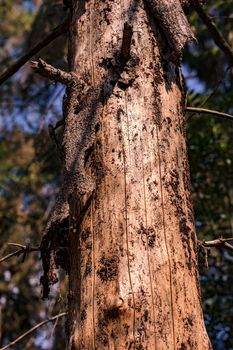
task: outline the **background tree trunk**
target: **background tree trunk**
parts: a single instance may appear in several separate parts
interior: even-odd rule
[[[169,48],[165,37],[141,1],[125,0],[91,1],[73,1],[69,46],[69,66],[85,84],[84,93],[91,86],[96,88],[87,93],[86,112],[93,121],[84,126],[82,138],[88,137],[93,141],[88,145],[79,140],[79,156],[84,156],[85,172],[95,181],[95,189],[84,214],[74,190],[70,200],[70,209],[69,338],[69,349],[156,349],[161,350],[210,349],[211,345],[205,330],[200,300],[197,259],[197,244],[191,202],[189,173],[186,150],[184,114],[185,93],[180,68],[169,60]],[[64,142],[67,153],[70,125],[74,124],[74,133],[83,127],[79,109],[70,95],[70,105],[67,112]],[[125,21],[134,28],[131,46],[131,57],[125,65],[119,62]],[[85,136],[92,133],[93,126],[95,135]]]

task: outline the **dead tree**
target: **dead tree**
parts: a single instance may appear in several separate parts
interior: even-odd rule
[[[70,73],[61,72],[41,61],[34,63],[35,70],[53,80],[61,81],[67,85],[67,91],[64,101],[64,132],[62,150],[63,164],[63,182],[42,243],[44,274],[42,278],[44,297],[48,294],[50,284],[57,281],[52,267],[57,264],[67,269],[69,276],[69,296],[68,325],[69,349],[116,349],[197,350],[212,349],[204,325],[200,296],[199,277],[197,262],[197,244],[191,200],[189,170],[186,148],[185,121],[185,90],[180,65],[184,45],[194,38],[186,18],[179,0],[136,0],[76,1],[70,1],[69,49],[68,56]]]

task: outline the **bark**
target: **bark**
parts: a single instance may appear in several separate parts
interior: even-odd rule
[[[80,92],[75,88],[69,89],[63,147],[64,151],[64,183],[59,202],[48,228],[55,227],[69,217],[69,349],[94,349],[148,349],[165,350],[212,349],[204,325],[201,306],[197,260],[197,246],[190,192],[190,183],[187,157],[184,115],[185,92],[180,68],[177,61],[171,60],[176,40],[169,40],[167,32],[147,5],[153,1],[116,0],[100,1],[91,0],[87,1],[73,1],[69,45],[69,59],[70,69],[85,86]],[[184,17],[180,23],[187,26]],[[188,38],[193,37],[187,28]]]

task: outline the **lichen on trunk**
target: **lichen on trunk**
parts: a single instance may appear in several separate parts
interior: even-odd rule
[[[156,6],[151,8],[152,1],[120,0],[90,1],[73,1],[71,12],[71,25],[69,37],[69,58],[70,68],[84,84],[83,92],[69,91],[64,140],[64,179],[62,203],[64,216],[54,215],[52,226],[69,218],[69,349],[151,349],[166,350],[211,349],[204,325],[200,299],[196,250],[197,248],[191,200],[188,162],[187,157],[184,112],[185,91],[179,62],[184,43],[193,37],[178,1],[172,2],[178,16],[177,26],[181,25],[183,38],[187,33],[182,45],[175,50],[176,40],[170,38],[172,26],[163,28],[164,17],[159,22]],[[165,23],[169,23],[169,6]],[[169,5],[167,0],[156,2],[162,4]]]

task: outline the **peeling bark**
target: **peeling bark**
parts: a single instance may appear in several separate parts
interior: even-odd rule
[[[175,62],[180,60],[182,55],[183,50],[186,43],[191,40],[195,40],[194,35],[190,27],[186,17],[181,6],[188,5],[184,2],[180,2],[180,0],[146,0],[146,2],[156,20],[164,34],[171,49],[170,60]]]
[[[204,325],[200,299],[197,259],[197,245],[191,200],[189,172],[186,148],[184,109],[185,93],[181,72],[177,60],[172,60],[167,42],[180,58],[184,44],[193,37],[178,1],[146,1],[146,6],[142,1],[126,0],[90,1],[73,1],[69,45],[69,56],[70,68],[86,86],[81,97],[70,90],[68,96],[68,104],[64,137],[64,181],[60,211],[66,215],[55,214],[49,230],[69,217],[69,349],[75,350],[102,349],[149,349],[165,350],[212,349]],[[124,38],[125,23],[131,28],[130,49]],[[128,58],[122,62],[122,44]],[[166,15],[160,8],[161,3],[165,4]],[[175,22],[172,16],[172,10],[177,17]],[[152,5],[153,13],[146,8]]]

